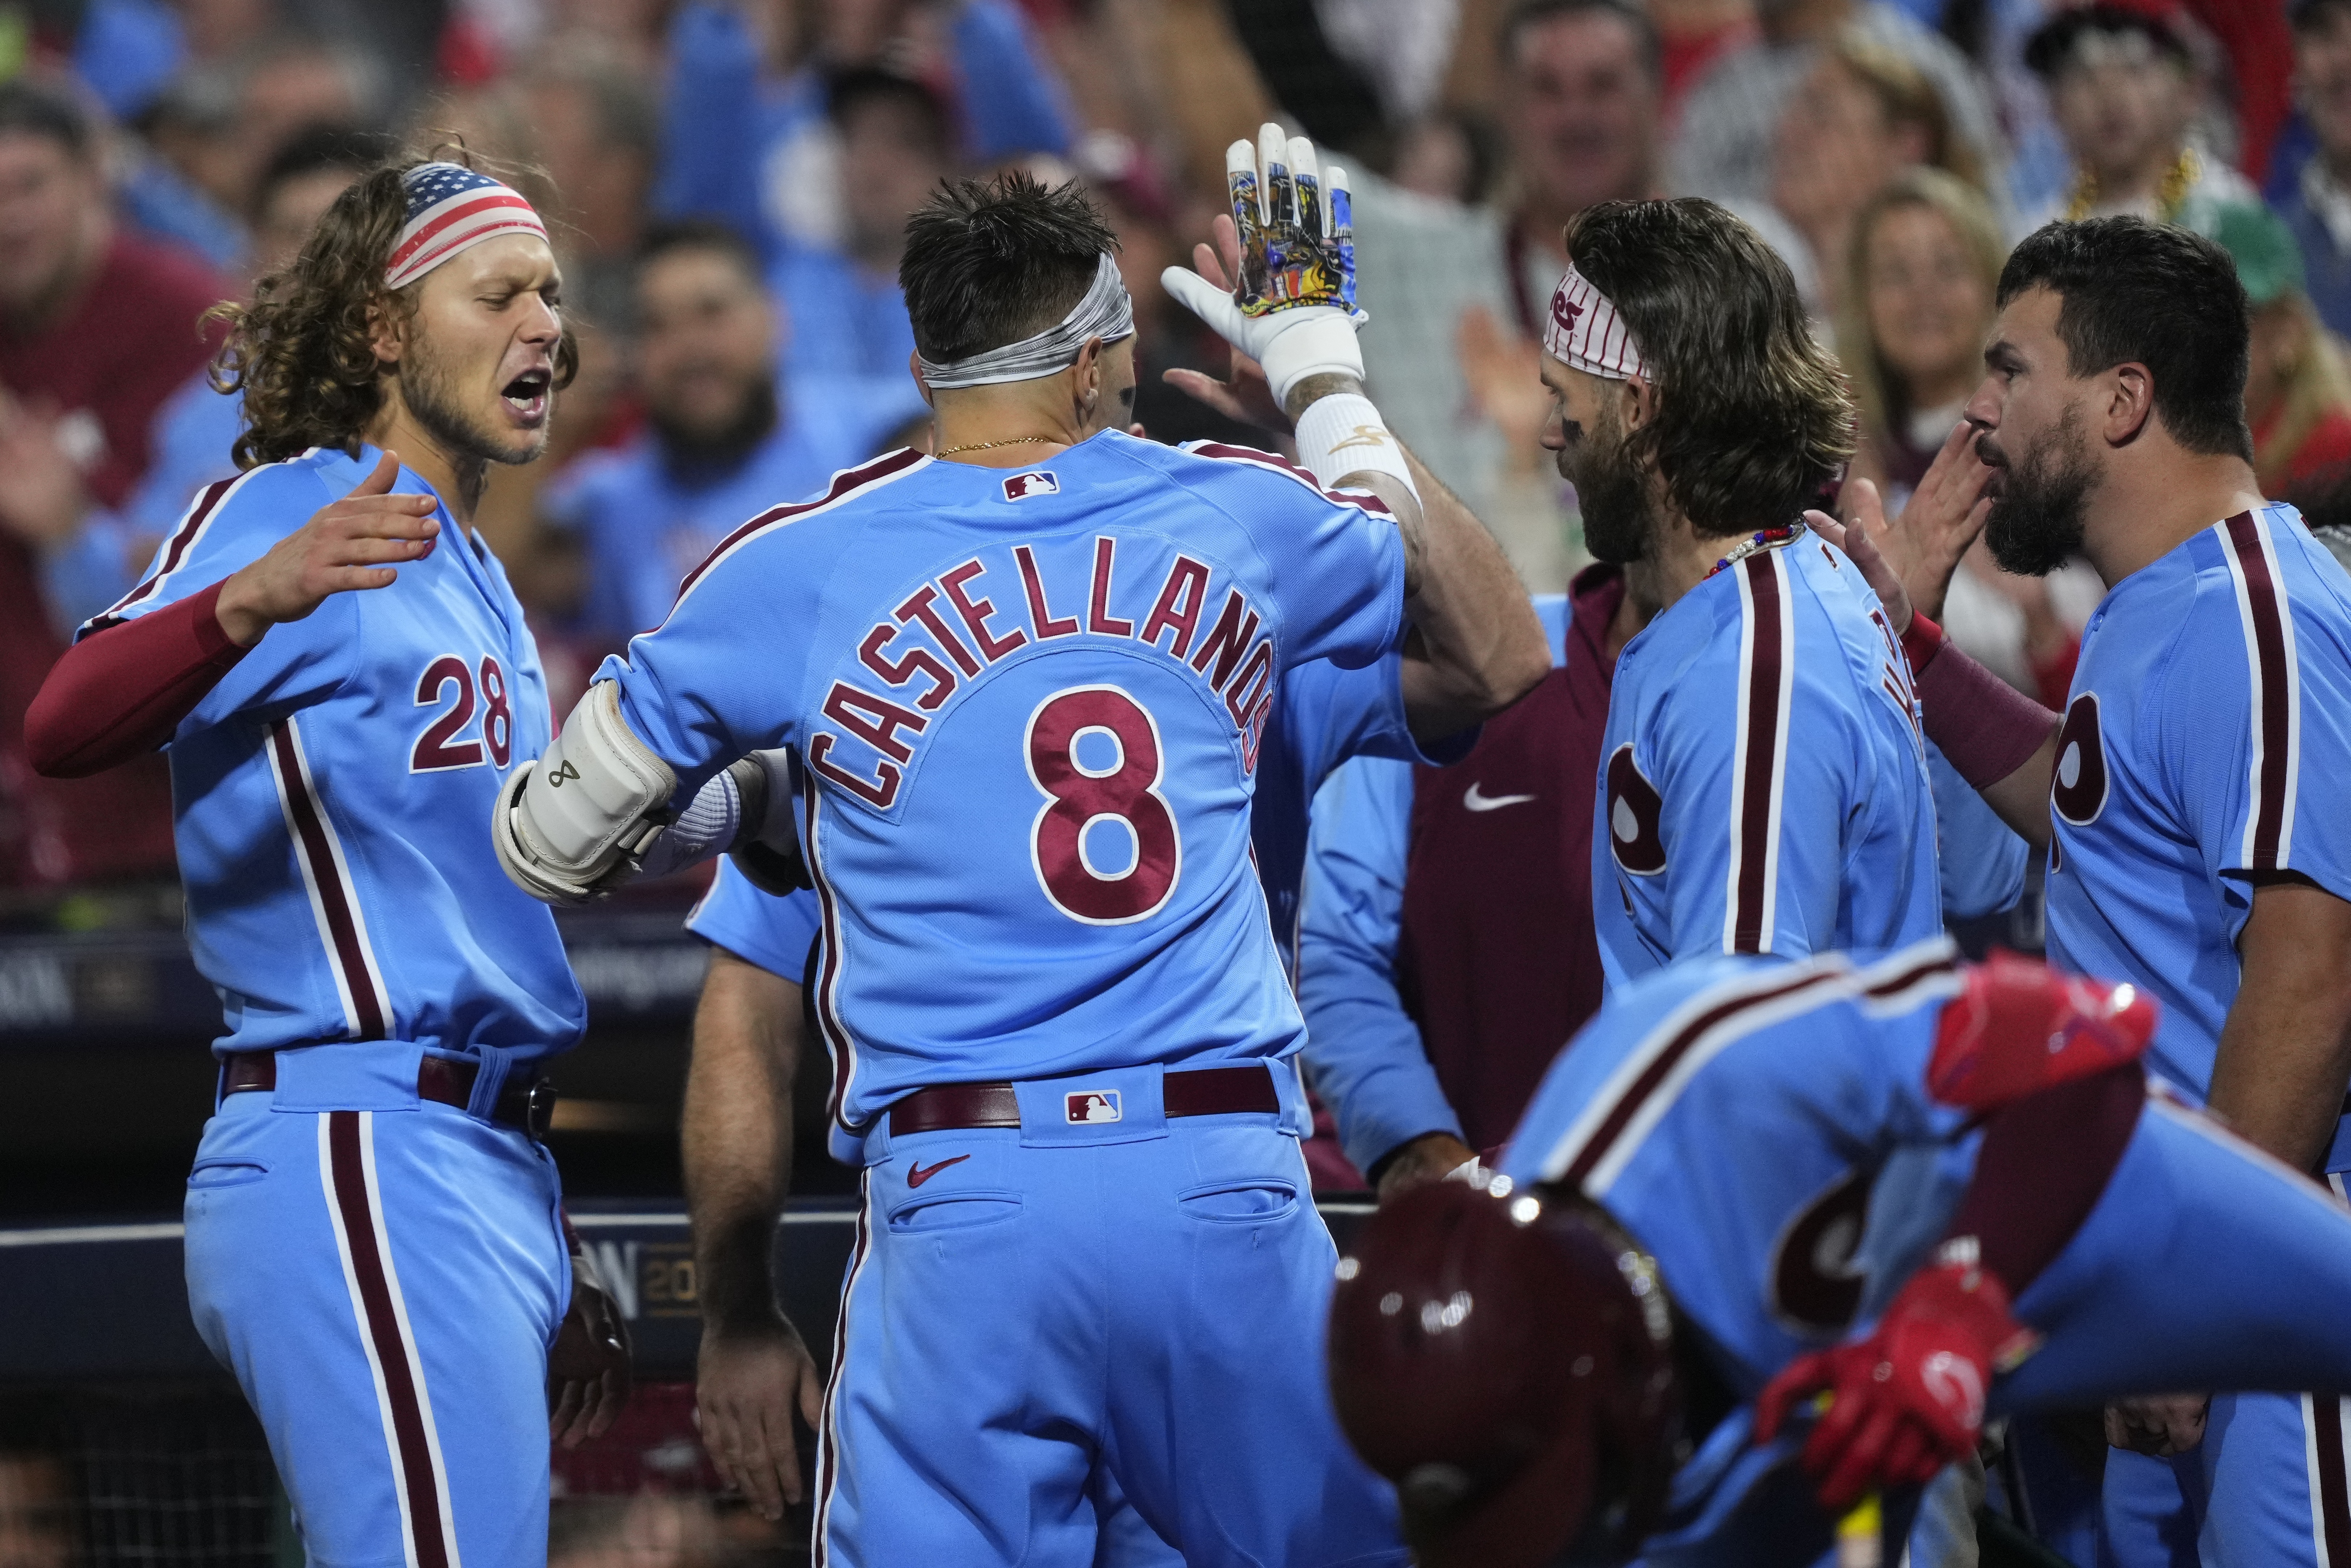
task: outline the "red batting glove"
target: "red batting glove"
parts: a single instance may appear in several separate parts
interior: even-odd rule
[[[1839,1515],[1871,1490],[1922,1483],[1974,1448],[1981,1427],[1986,1389],[1994,1370],[2010,1370],[2037,1345],[2037,1336],[2014,1320],[2001,1283],[1970,1261],[1953,1261],[1924,1269],[1902,1289],[1869,1338],[1799,1358],[1769,1384],[1759,1399],[1756,1429],[1758,1443],[1771,1440],[1790,1409],[1824,1391],[1832,1397],[1802,1449],[1802,1461],[1825,1510]]]

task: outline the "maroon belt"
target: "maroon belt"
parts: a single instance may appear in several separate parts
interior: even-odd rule
[[[490,1119],[543,1140],[550,1123],[556,1094],[550,1080],[536,1075],[523,1080],[510,1079],[501,1091]],[[472,1092],[479,1073],[479,1064],[426,1055],[420,1062],[416,1088],[420,1098],[462,1109],[470,1107]],[[235,1052],[226,1059],[223,1071],[223,1096],[246,1092],[274,1091],[277,1078],[275,1051],[263,1050]]]
[[[894,1102],[888,1109],[889,1131],[893,1137],[930,1132],[1022,1125],[1015,1084],[1006,1081],[940,1085],[919,1090]],[[1169,1071],[1163,1076],[1163,1113],[1169,1118],[1217,1114],[1280,1113],[1280,1102],[1269,1070],[1260,1064]]]

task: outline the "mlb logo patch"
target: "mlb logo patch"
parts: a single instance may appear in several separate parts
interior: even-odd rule
[[[1018,501],[1040,496],[1060,494],[1058,479],[1052,471],[1039,470],[1021,473],[1008,476],[1003,482],[1003,493],[1007,501]]]
[[[1067,1093],[1065,1100],[1065,1120],[1071,1124],[1093,1124],[1117,1122],[1123,1119],[1120,1091],[1104,1089]]]

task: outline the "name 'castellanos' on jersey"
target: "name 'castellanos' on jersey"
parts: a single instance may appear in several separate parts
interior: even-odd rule
[[[726,763],[753,749],[789,747],[805,765],[803,844],[824,923],[813,1001],[834,1061],[833,1144],[845,1159],[876,1112],[916,1087],[958,1081],[1040,1078],[1128,1062],[1139,1038],[1169,1040],[1171,1066],[1286,1056],[1303,1035],[1249,856],[1254,770],[1274,691],[1290,668],[1316,658],[1356,668],[1397,647],[1403,625],[1404,557],[1397,531],[1375,498],[1329,495],[1277,458],[1211,444],[1178,452],[1105,430],[1026,475],[944,463],[904,451],[841,475],[823,499],[754,518],[687,581],[670,619],[599,672],[619,684],[622,717],[691,792]]]
[[[1703,580],[1625,644],[1616,669],[1596,800],[1593,902],[1601,954],[1612,988],[1681,956],[1712,953],[1805,956],[1820,950],[1894,947],[1940,931],[1936,821],[1919,716],[1907,661],[1860,573],[1826,544],[1800,531],[1791,543],[1747,555]]]

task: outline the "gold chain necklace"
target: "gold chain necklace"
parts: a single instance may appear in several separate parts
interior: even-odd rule
[[[2157,222],[2166,224],[2176,222],[2189,190],[2200,175],[2200,163],[2192,149],[2184,149],[2159,183],[2157,194]],[[2079,174],[2064,212],[2065,222],[2080,221],[2089,215],[2098,202],[2098,184],[2095,173],[2085,168]]]
[[[1031,436],[964,444],[948,448],[935,455],[940,457],[968,452],[1027,444],[1051,444],[1057,442],[1059,437]]]

